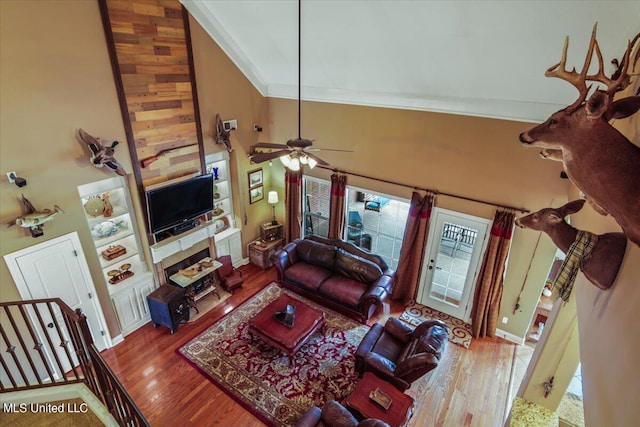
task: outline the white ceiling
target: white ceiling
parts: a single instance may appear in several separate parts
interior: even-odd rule
[[[558,79],[546,78],[543,71],[559,61],[565,36],[570,36],[567,66],[582,67],[593,24],[598,21],[598,41],[605,60],[607,75],[614,71],[609,61],[622,55],[627,42],[640,32],[640,1],[500,1],[302,0],[302,98],[308,100],[420,110],[535,122],[542,121],[551,113],[572,103],[578,93],[571,85]],[[297,0],[181,0],[188,10],[263,95],[271,97],[296,98],[298,89]]]

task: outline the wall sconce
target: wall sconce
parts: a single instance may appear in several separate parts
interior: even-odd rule
[[[268,194],[268,203],[273,205],[272,206],[273,212],[272,225],[278,225],[275,214],[275,204],[277,204],[279,200],[277,191],[269,191]]]
[[[11,183],[15,183],[18,187],[23,187],[27,185],[27,180],[21,177],[17,176],[17,173],[14,171],[6,173],[9,182]]]

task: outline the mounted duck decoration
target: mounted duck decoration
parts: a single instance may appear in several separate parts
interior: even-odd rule
[[[221,119],[219,114],[216,114],[216,143],[225,145],[228,152],[232,151],[230,136],[231,130],[225,130],[223,122]]]
[[[114,141],[108,146],[104,145],[101,138],[95,138],[87,133],[83,129],[78,129],[76,135],[79,141],[86,145],[91,152],[90,163],[98,168],[103,168],[105,165],[119,175],[124,176],[126,175],[124,168],[120,165],[114,157],[114,149],[119,143],[118,141]]]
[[[568,37],[565,41],[561,61],[547,70],[545,76],[558,77],[574,85],[579,90],[579,97],[573,104],[553,114],[543,123],[521,134],[519,138],[523,146],[544,148],[543,157],[561,159],[566,173],[574,184],[601,213],[608,212],[616,221],[630,240],[640,247],[640,148],[631,142],[608,122],[612,119],[623,119],[636,113],[640,108],[640,96],[635,95],[613,100],[615,94],[630,85],[629,73],[633,44],[629,42],[620,65],[610,79],[604,73],[602,55],[596,39],[597,23],[593,29],[585,62],[581,72],[566,69]],[[599,64],[598,74],[587,74],[595,51]],[[600,83],[606,85],[606,90],[595,89],[587,100],[591,86],[587,86],[587,81]],[[637,55],[633,66],[639,65]]]
[[[545,208],[516,220],[516,225],[522,228],[528,228],[546,233],[560,250],[564,252],[566,256],[554,285],[559,295],[563,300],[568,301],[578,269],[582,271],[587,279],[599,288],[605,290],[609,289],[614,282],[620,268],[626,249],[627,239],[623,233],[609,233],[598,235],[577,229],[568,224],[564,219],[568,215],[579,212],[585,204],[585,200],[577,200],[568,203],[559,208]]]
[[[45,209],[39,212],[28,199],[23,194],[21,199],[24,213],[23,215],[8,223],[8,226],[16,225],[29,229],[33,238],[38,237],[43,235],[42,225],[46,222],[53,220],[55,215],[59,213],[65,213],[58,205],[54,205],[54,209]]]

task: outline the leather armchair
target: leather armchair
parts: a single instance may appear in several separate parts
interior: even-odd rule
[[[361,375],[366,371],[370,371],[402,391],[406,390],[412,383],[435,368],[443,355],[448,337],[447,327],[445,323],[439,320],[429,320],[422,323],[414,329],[396,318],[389,318],[384,326],[380,324],[374,324],[360,344],[356,352],[356,369]]]
[[[335,426],[360,427],[390,427],[387,423],[376,419],[365,419],[360,421],[343,406],[336,401],[329,401],[321,409],[316,406],[312,406],[303,416],[298,422],[295,427],[331,427]]]
[[[241,287],[244,281],[243,277],[242,272],[234,267],[232,263],[232,259],[230,255],[226,255],[216,258],[222,265],[218,270],[217,269],[222,286],[229,292],[233,292],[236,288]]]

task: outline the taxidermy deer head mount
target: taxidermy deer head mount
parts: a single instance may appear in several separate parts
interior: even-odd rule
[[[607,233],[595,236],[596,243],[588,259],[580,259],[580,269],[589,280],[598,287],[605,290],[611,287],[618,273],[626,249],[627,239],[623,233]],[[567,253],[578,236],[578,230],[567,223],[564,219],[568,215],[578,212],[584,206],[585,200],[577,200],[568,203],[559,208],[545,208],[516,220],[516,225],[522,228],[528,228],[546,233],[558,248]]]
[[[523,145],[546,149],[546,153],[552,153],[549,157],[561,158],[566,172],[573,183],[594,203],[613,216],[630,240],[640,246],[640,149],[609,124],[609,120],[625,118],[640,110],[640,96],[630,96],[613,101],[614,94],[630,85],[629,72],[632,43],[629,43],[618,70],[611,79],[604,75],[602,55],[596,39],[596,26],[594,26],[589,47],[583,68],[580,73],[566,70],[567,38],[564,47],[561,62],[547,69],[545,76],[558,77],[569,82],[579,90],[579,97],[573,104],[553,114],[543,123],[521,134],[519,138]],[[587,85],[587,81],[599,82],[606,86],[606,90],[596,90],[586,99],[590,89]],[[594,51],[598,59],[599,69],[596,74],[587,74]]]

